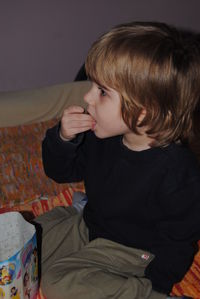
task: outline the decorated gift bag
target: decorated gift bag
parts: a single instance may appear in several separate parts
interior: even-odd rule
[[[8,213],[0,214],[0,299],[33,299],[37,297],[38,283],[38,266],[37,247],[35,227],[31,224],[24,220],[20,213],[16,212],[10,212]]]

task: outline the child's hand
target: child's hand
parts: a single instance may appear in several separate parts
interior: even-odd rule
[[[95,123],[94,119],[88,114],[84,114],[84,110],[85,109],[80,106],[71,106],[64,110],[63,115],[61,119],[61,123],[60,134],[61,139],[68,141],[72,139],[79,133],[92,129]]]

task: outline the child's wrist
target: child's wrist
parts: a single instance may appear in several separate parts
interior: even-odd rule
[[[64,141],[70,141],[76,136],[71,136],[67,137],[67,138],[62,135],[61,130],[59,130],[59,137]]]

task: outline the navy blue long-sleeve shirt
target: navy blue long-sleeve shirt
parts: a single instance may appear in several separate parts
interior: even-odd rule
[[[154,259],[148,266],[144,275],[152,281],[153,288],[161,292],[169,293],[174,283],[181,280],[191,264],[196,250],[196,242],[200,237],[200,170],[196,159],[188,149],[174,143],[162,148],[157,147],[138,152],[130,150],[122,143],[122,136],[103,139],[97,138],[92,131],[82,134],[70,142],[65,142],[60,139],[58,132],[58,125],[53,128],[49,129],[43,142],[43,162],[45,171],[48,176],[59,183],[74,182],[84,180],[88,202],[84,210],[83,216],[89,231],[90,240],[101,237],[132,247],[149,251],[155,255]]]

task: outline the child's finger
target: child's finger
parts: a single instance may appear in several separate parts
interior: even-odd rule
[[[69,129],[75,127],[82,127],[88,125],[92,125],[95,121],[91,116],[86,114],[81,113],[70,113],[70,114],[67,112],[62,116],[61,121],[62,126],[66,129]]]
[[[74,128],[80,128],[78,127],[82,128],[80,127],[90,126],[90,127],[96,123],[93,119],[79,120],[73,120],[75,119],[71,120],[72,121],[68,120],[67,123],[70,124],[66,127],[71,128],[69,127]]]
[[[63,114],[68,113],[66,114],[73,113],[84,113],[84,108],[80,106],[72,105],[74,106],[70,106],[66,109],[65,109]]]
[[[86,126],[84,127],[80,127],[76,129],[72,130],[72,135],[76,135],[83,132],[90,130],[91,130],[91,126]]]
[[[87,131],[91,129],[91,126],[83,126],[85,127],[74,128],[70,129],[66,135],[66,132],[63,132],[62,128],[61,130],[61,136],[65,138],[63,139],[70,139],[74,138],[77,134]]]
[[[63,115],[61,119],[61,133],[63,137],[67,139],[72,137],[79,133],[92,129],[94,126],[95,121],[94,120],[89,114],[84,113],[84,108],[80,106],[71,106],[64,110]]]
[[[63,116],[63,119],[69,119],[71,121],[93,121],[93,119],[90,115],[78,113],[74,113],[72,114],[68,114]]]

